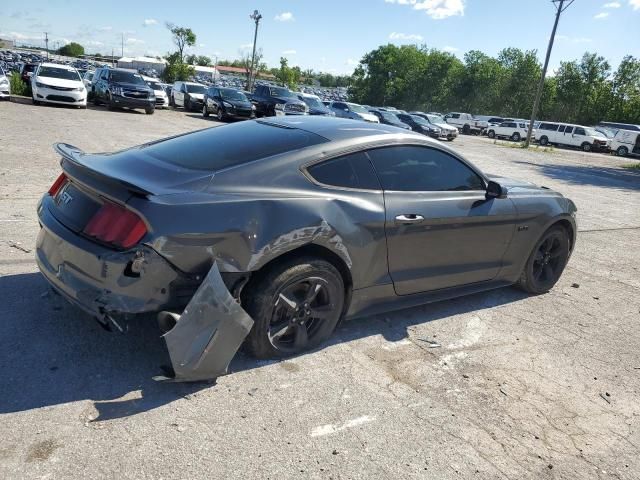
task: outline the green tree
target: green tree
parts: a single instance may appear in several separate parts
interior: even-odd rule
[[[74,57],[78,57],[84,55],[85,53],[84,47],[78,43],[74,42],[71,42],[63,46],[58,49],[58,54],[66,56]]]
[[[187,55],[185,58],[185,63],[192,65],[205,66],[211,66],[212,64],[211,60],[209,57],[202,55],[199,56],[191,54],[193,55]]]
[[[170,83],[177,81],[185,81],[190,79],[195,73],[195,68],[191,65],[182,62],[179,56],[179,52],[175,52],[166,56],[165,59],[167,62],[164,70],[162,73],[162,77],[165,82]]]
[[[184,63],[184,52],[186,48],[195,45],[196,41],[196,36],[194,32],[189,28],[179,27],[171,23],[167,23],[166,26],[172,34],[172,39],[177,49],[178,56],[180,63]]]
[[[296,89],[297,78],[298,73],[299,75],[299,68],[297,67],[292,68],[288,66],[288,59],[284,57],[280,57],[280,67],[275,74],[276,78],[282,85],[292,89]]]

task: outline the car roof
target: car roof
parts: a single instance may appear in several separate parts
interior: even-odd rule
[[[295,128],[307,131],[321,136],[331,141],[335,141],[344,140],[350,138],[389,134],[387,135],[407,134],[406,130],[402,130],[395,127],[383,124],[370,123],[357,120],[318,116],[286,116],[282,117],[270,117],[267,119],[262,119],[257,121],[286,128]],[[418,138],[425,138],[423,135],[413,134]]]
[[[67,70],[71,70],[72,71],[77,69],[75,68],[64,64],[60,64],[48,62],[45,62],[40,64],[41,67],[50,67],[59,68]]]

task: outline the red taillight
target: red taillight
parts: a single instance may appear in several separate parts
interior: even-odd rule
[[[118,205],[106,201],[86,226],[83,231],[87,235],[95,238],[103,242],[124,248],[129,248],[137,244],[140,240],[147,232],[146,226],[142,220],[134,213]]]
[[[57,179],[54,182],[48,191],[49,196],[55,196],[61,188],[65,185],[67,181],[67,176],[63,173],[61,173]]]

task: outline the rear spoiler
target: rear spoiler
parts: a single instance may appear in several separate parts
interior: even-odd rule
[[[63,160],[70,163],[84,174],[97,178],[101,181],[123,187],[132,193],[139,195],[146,196],[152,195],[153,193],[140,187],[120,179],[109,176],[95,170],[85,165],[81,158],[87,154],[77,147],[64,143],[57,143],[53,145],[55,151],[62,156]],[[74,172],[70,172],[72,177]]]

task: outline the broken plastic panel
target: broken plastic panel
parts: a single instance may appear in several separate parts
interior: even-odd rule
[[[175,324],[163,337],[166,342],[171,360],[174,374],[173,378],[158,378],[159,380],[190,381],[211,380],[226,373],[230,362],[253,326],[254,321],[235,300],[229,292],[223,281],[216,263],[215,262],[204,280],[181,315],[173,315],[177,320]]]

